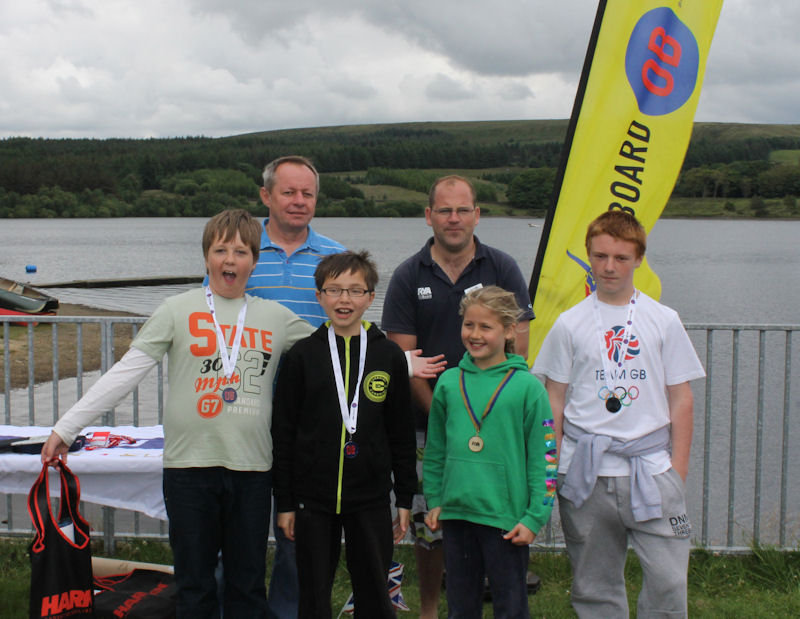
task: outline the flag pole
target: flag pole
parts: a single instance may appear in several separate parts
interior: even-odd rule
[[[537,255],[529,285],[529,296],[532,304],[534,302],[538,285],[545,253],[560,194],[574,136],[584,97],[605,11],[607,0],[599,0],[598,7],[583,66],[569,123],[567,129],[565,140],[560,159],[550,203],[546,215],[537,251]]]

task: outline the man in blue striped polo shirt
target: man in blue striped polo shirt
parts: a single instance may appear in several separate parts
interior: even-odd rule
[[[245,288],[245,293],[277,301],[317,328],[328,318],[316,300],[315,269],[323,256],[346,251],[343,245],[314,231],[309,224],[314,215],[319,188],[319,174],[310,160],[300,156],[285,156],[274,160],[265,166],[260,196],[262,201],[269,209],[269,217],[264,220],[258,262]],[[295,560],[294,542],[286,538],[281,529],[275,526],[276,548],[268,596],[268,612],[271,619],[296,619],[298,611],[299,590]],[[272,522],[276,522],[274,508]]]
[[[259,260],[246,286],[246,293],[277,301],[316,327],[320,326],[327,318],[316,299],[315,293],[314,270],[324,255],[339,253],[346,249],[343,245],[314,231],[309,224],[314,215],[319,186],[319,175],[310,160],[300,156],[286,156],[274,160],[265,167],[260,195],[262,202],[270,209],[269,217],[264,220]]]

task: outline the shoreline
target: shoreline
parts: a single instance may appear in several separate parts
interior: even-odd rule
[[[56,313],[57,316],[65,316],[69,317],[76,316],[115,316],[130,317],[137,316],[140,314],[119,310],[109,310],[82,304],[68,303],[60,303],[58,311]]]
[[[10,354],[10,386],[12,390],[29,386],[28,346],[28,327],[11,325],[9,341]],[[34,353],[34,366],[33,370],[34,385],[53,380],[53,327],[45,323],[40,323],[34,327],[33,341]],[[77,329],[75,324],[58,324],[57,337],[59,379],[72,378],[77,375],[77,360],[79,348],[77,340]],[[85,324],[82,328],[82,372],[99,370],[101,366],[100,337],[100,327],[95,324]],[[81,304],[61,303],[56,315],[65,317],[106,316],[134,317],[139,314],[124,311],[103,309]],[[114,362],[126,352],[132,340],[131,325],[117,325],[114,334]],[[5,375],[4,361],[0,360],[0,374]],[[0,394],[5,392],[4,386],[0,382]]]

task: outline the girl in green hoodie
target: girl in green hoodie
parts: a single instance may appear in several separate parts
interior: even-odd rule
[[[529,372],[524,358],[513,353],[515,328],[520,312],[513,294],[493,285],[467,293],[461,303],[462,341],[467,351],[457,367],[444,372],[436,386],[430,411],[424,467],[423,489],[430,509],[425,521],[433,531],[442,525],[446,572],[446,589],[450,617],[482,617],[483,575],[487,574],[496,618],[529,617],[526,582],[530,542],[549,518],[555,495],[557,460],[552,416],[546,392],[540,382]]]

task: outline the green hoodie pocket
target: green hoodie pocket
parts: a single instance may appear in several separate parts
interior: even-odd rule
[[[480,461],[450,457],[446,462],[444,475],[442,509],[457,512],[463,511],[482,514],[506,514],[511,507],[507,475],[505,466],[502,462]]]

